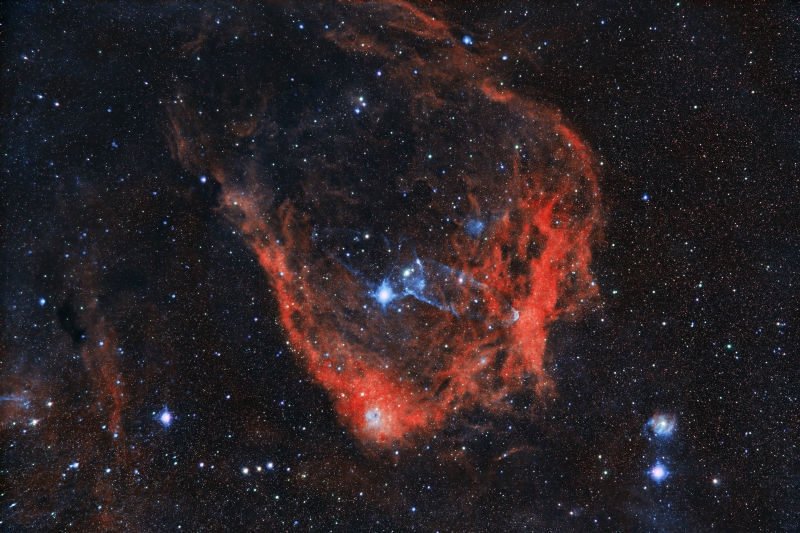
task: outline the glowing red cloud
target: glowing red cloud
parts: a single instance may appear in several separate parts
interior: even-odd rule
[[[297,130],[314,133],[319,141],[293,168],[301,173],[302,194],[286,195],[275,209],[279,187],[258,177],[260,170],[248,169],[249,179],[234,181],[222,156],[208,154],[203,165],[223,186],[223,208],[240,229],[275,287],[280,322],[293,349],[316,382],[328,391],[342,422],[363,442],[399,446],[437,431],[455,414],[478,406],[487,410],[505,410],[507,394],[533,385],[540,393],[553,390],[544,367],[549,324],[566,313],[572,314],[597,292],[590,272],[591,246],[599,224],[599,197],[592,153],[555,110],[503,87],[488,70],[489,47],[462,47],[451,26],[402,1],[376,6],[351,5],[354,22],[326,32],[324,37],[348,54],[380,61],[380,90],[396,104],[369,102],[352,132],[328,131],[304,118]],[[444,310],[405,295],[390,305],[376,301],[361,275],[318,248],[312,237],[316,227],[364,229],[366,223],[391,239],[413,243],[415,254],[466,274],[492,290],[483,305],[492,313],[505,302],[520,314],[516,321],[502,327]],[[415,148],[396,145],[405,165],[396,175],[362,173],[363,166],[348,163],[372,146],[392,146],[394,131],[382,131],[395,105],[406,106],[408,136]],[[174,119],[173,154],[186,164],[198,166],[185,120]],[[207,148],[214,139],[193,134]],[[389,190],[398,192],[394,201],[380,197]],[[395,34],[388,35],[375,25],[385,23]],[[325,145],[335,134],[345,140]],[[242,138],[257,129],[251,123]],[[326,152],[339,150],[334,161]],[[481,231],[469,230],[471,220]],[[418,200],[400,205],[409,196]]]

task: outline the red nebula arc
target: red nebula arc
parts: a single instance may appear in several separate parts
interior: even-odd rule
[[[274,285],[286,339],[315,381],[328,391],[342,423],[365,444],[392,446],[407,444],[436,432],[458,413],[478,407],[492,412],[507,409],[507,394],[533,385],[541,393],[553,390],[544,365],[549,324],[565,315],[574,315],[597,291],[590,272],[591,246],[600,225],[599,191],[592,152],[554,109],[506,89],[490,68],[500,52],[487,45],[462,46],[457,30],[413,6],[401,3],[344,6],[351,22],[324,32],[322,38],[358,61],[380,62],[380,100],[367,102],[350,131],[335,130],[341,139],[333,148],[323,142],[295,161],[302,176],[303,196],[280,197],[275,182],[256,176],[264,169],[247,169],[247,179],[234,180],[226,162],[208,169],[222,185],[223,208],[241,231]],[[393,242],[413,242],[414,253],[472,277],[499,297],[476,303],[491,309],[501,298],[519,312],[518,320],[502,327],[449,312],[408,296],[383,305],[358,275],[316,245],[311,235],[318,227],[349,228]],[[381,129],[397,106],[403,106],[409,144],[397,143],[404,162],[401,171],[377,175],[346,164],[356,154],[356,140],[365,139],[366,151],[376,143],[392,146],[394,132]],[[184,164],[196,166],[185,119],[173,118],[173,152]],[[302,129],[329,140],[324,128],[304,119]],[[214,140],[200,138],[208,153]]]

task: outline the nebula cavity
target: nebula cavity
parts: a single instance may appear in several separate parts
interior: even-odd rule
[[[192,44],[192,52],[215,64],[218,77],[199,87],[183,87],[169,108],[169,133],[174,157],[187,169],[217,185],[220,211],[245,242],[272,285],[280,324],[296,358],[315,382],[328,391],[341,423],[366,446],[397,446],[425,439],[475,409],[498,414],[510,408],[509,393],[529,388],[543,395],[556,393],[547,371],[549,327],[557,320],[576,318],[598,292],[590,270],[592,246],[601,226],[599,189],[593,152],[556,108],[505,86],[501,78],[502,36],[483,39],[474,34],[465,46],[462,28],[408,3],[407,2],[265,6],[275,11],[270,28],[238,40],[217,27]],[[250,46],[263,69],[238,68],[226,62],[226,48]],[[307,21],[298,50],[266,36],[296,31],[296,19]],[[291,73],[271,66],[297,64]]]

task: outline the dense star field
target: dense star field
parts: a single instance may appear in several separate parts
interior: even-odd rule
[[[3,531],[790,531],[800,529],[800,388],[796,378],[800,212],[798,88],[800,9],[787,4],[743,9],[725,5],[670,4],[382,3],[166,4],[15,3],[3,7],[2,332],[0,351],[0,527]]]

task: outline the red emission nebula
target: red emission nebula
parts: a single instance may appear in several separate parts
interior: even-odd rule
[[[556,109],[504,87],[503,78],[492,66],[503,65],[504,45],[494,36],[465,36],[465,32],[417,6],[400,3],[337,5],[343,24],[320,27],[317,38],[327,53],[348,56],[355,69],[336,78],[298,73],[291,88],[269,79],[260,87],[261,101],[247,110],[239,109],[222,128],[203,121],[187,102],[173,108],[170,134],[174,155],[186,167],[214,178],[221,186],[221,210],[239,230],[274,286],[280,321],[293,352],[317,384],[327,390],[342,424],[365,445],[402,446],[427,438],[463,414],[478,409],[499,414],[508,408],[508,394],[530,387],[541,396],[555,393],[546,371],[546,343],[550,325],[561,317],[572,316],[597,293],[590,270],[591,248],[600,226],[600,204],[594,155]],[[314,237],[320,229],[353,238],[339,249],[355,251],[370,238],[386,249],[388,267],[376,263],[371,273],[392,280],[391,270],[422,265],[422,259],[471,282],[472,291],[447,285],[451,282],[429,275],[424,281],[446,296],[432,297],[398,281],[382,295],[362,268],[348,262],[349,255],[322,248]],[[288,108],[280,93],[293,91],[309,101],[314,90],[325,90],[324,103]],[[245,157],[224,147],[253,138],[260,147]],[[515,310],[515,319],[500,323],[487,319],[505,306]],[[481,312],[455,312],[472,304]],[[204,46],[202,38],[191,46]]]

